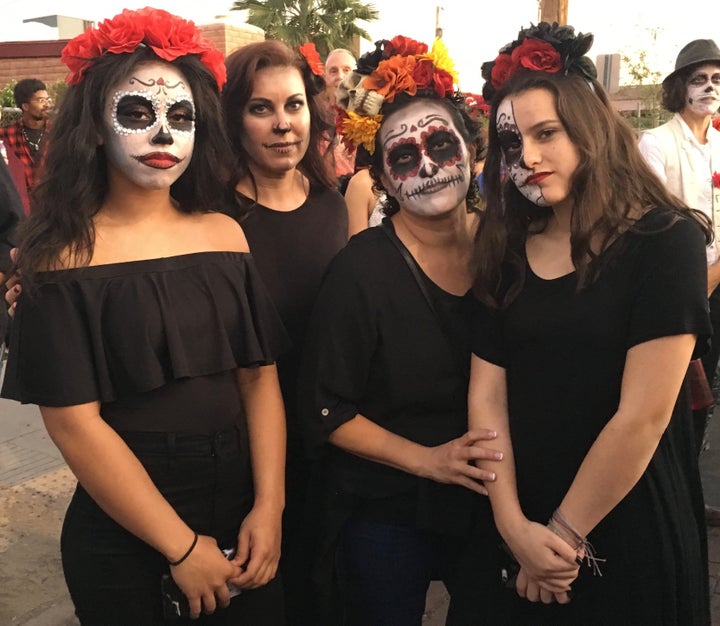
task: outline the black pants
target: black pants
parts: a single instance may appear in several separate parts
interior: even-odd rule
[[[62,560],[66,581],[82,626],[151,626],[164,624],[159,579],[170,570],[163,556],[119,525],[102,511],[82,487],[78,486],[67,511],[61,538]],[[248,461],[239,444],[237,431],[231,430],[207,436],[160,433],[120,433],[143,464],[157,487],[185,522],[198,533],[213,536],[221,548],[236,546],[240,523],[252,506],[252,487]],[[244,591],[233,599],[228,609],[218,609],[212,616],[202,615],[199,620],[177,620],[169,623],[222,626],[249,624],[256,626],[282,626],[284,615],[281,583],[277,579],[263,588]]]
[[[716,372],[720,358],[720,286],[712,292],[709,298],[709,312],[713,335],[710,341],[710,348],[702,358],[703,367],[709,383],[712,389]],[[712,413],[714,406],[709,409],[702,409],[693,411],[693,418],[696,442],[698,454],[701,452],[708,418]]]

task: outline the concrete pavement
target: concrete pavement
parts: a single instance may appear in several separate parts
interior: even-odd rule
[[[78,626],[62,575],[59,551],[59,537],[63,516],[75,483],[61,456],[46,433],[37,408],[0,399],[0,624],[4,626]],[[707,503],[720,505],[720,408],[716,410],[708,429],[709,449],[701,456],[701,470]],[[713,623],[720,626],[720,528],[710,528],[709,533],[710,582]],[[447,595],[441,583],[433,583],[429,592],[423,626],[443,626],[447,609]]]

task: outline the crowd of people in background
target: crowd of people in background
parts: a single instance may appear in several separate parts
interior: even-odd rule
[[[70,41],[62,53],[70,85],[56,112],[44,82],[28,77],[14,86],[21,119],[0,129],[0,274],[7,306],[0,328],[9,352],[1,397],[38,405],[45,427],[79,481],[64,520],[60,546],[67,587],[82,626],[186,624],[276,626],[420,626],[430,581],[442,580],[449,594],[447,625],[706,625],[710,623],[706,524],[720,524],[720,512],[704,503],[698,463],[709,410],[694,403],[689,365],[696,362],[706,387],[713,383],[720,353],[720,129],[720,50],[711,39],[697,39],[680,49],[674,71],[662,82],[662,103],[673,119],[639,135],[615,109],[588,55],[594,36],[555,24],[529,25],[482,66],[483,94],[465,94],[442,38],[428,44],[397,34],[360,57],[341,47],[320,58],[314,46],[267,40],[244,45],[224,57],[193,23],[162,10],[125,10]]]

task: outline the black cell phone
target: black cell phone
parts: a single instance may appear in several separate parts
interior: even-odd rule
[[[161,590],[163,614],[165,620],[173,620],[183,618],[188,618],[190,614],[188,600],[172,577],[170,573],[165,573],[161,579]],[[221,550],[229,561],[235,556],[235,548]],[[232,585],[228,585],[231,598],[241,593],[241,589]]]
[[[516,585],[517,577],[520,567],[512,552],[505,542],[501,542],[500,547],[502,555],[500,569],[500,581],[503,586],[509,589],[515,589]]]

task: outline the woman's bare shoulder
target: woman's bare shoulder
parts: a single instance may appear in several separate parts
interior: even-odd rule
[[[204,235],[214,248],[221,250],[244,252],[249,252],[249,246],[243,230],[239,223],[231,217],[222,213],[216,212],[200,213],[195,218]]]

